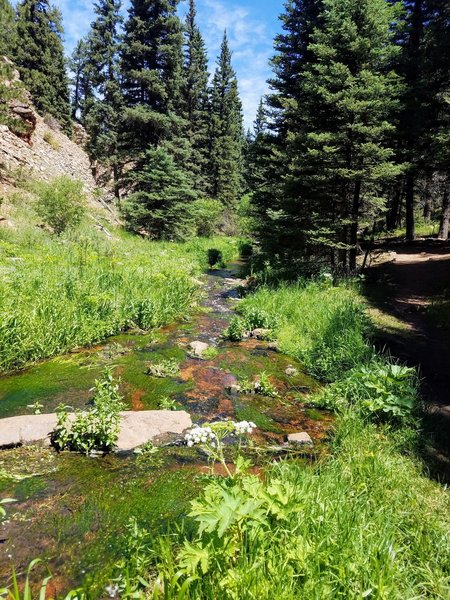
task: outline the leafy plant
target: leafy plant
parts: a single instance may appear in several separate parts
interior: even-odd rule
[[[6,511],[4,507],[5,504],[12,503],[16,501],[14,498],[2,498],[4,499],[0,499],[0,522],[5,517],[6,513]]]
[[[178,361],[175,359],[162,359],[157,363],[153,363],[149,364],[147,370],[147,374],[156,377],[160,378],[171,377],[178,375],[180,367]]]
[[[36,212],[44,221],[48,225],[53,229],[56,234],[61,234],[67,230],[79,225],[85,213],[86,207],[86,200],[83,191],[83,184],[63,175],[49,183],[42,182],[35,185],[35,191],[37,196],[36,205]]]
[[[51,436],[52,443],[58,451],[67,449],[88,454],[94,450],[109,452],[114,448],[118,438],[120,426],[120,412],[124,407],[119,390],[119,385],[114,380],[111,370],[105,369],[102,379],[96,381],[95,394],[93,400],[93,408],[88,411],[76,411],[71,420],[67,407],[60,407],[57,412],[58,418],[57,424]]]
[[[33,597],[33,589],[36,587],[32,585],[30,580],[32,572],[35,567],[43,562],[41,559],[34,559],[29,565],[26,573],[26,577],[23,586],[20,582],[14,569],[12,575],[12,582],[10,586],[2,588],[0,588],[0,598],[7,600],[31,600]],[[48,575],[44,578],[39,587],[39,599],[42,600],[46,598],[47,588],[52,576],[49,572]]]
[[[212,199],[205,199],[201,198],[192,202],[190,210],[194,220],[197,235],[208,238],[214,235],[218,230],[221,218],[224,212],[224,206],[220,201]]]
[[[231,320],[229,325],[227,329],[225,330],[224,335],[229,340],[237,342],[242,340],[247,330],[245,323],[243,318],[237,316],[233,316]]]
[[[175,399],[168,397],[163,397],[158,400],[158,408],[161,410],[169,410],[173,411],[177,410],[177,404]]]
[[[415,369],[390,363],[386,361],[375,360],[370,363],[351,370],[342,380],[327,387],[315,397],[313,397],[313,402],[319,406],[334,409],[341,409],[351,406],[358,408],[362,413],[377,418],[395,418],[406,419],[411,417],[417,407],[418,399],[417,375]]]
[[[276,388],[270,380],[269,375],[264,371],[259,374],[256,380],[244,380],[240,385],[240,390],[245,393],[249,393],[260,394],[264,396],[275,398],[279,397],[279,394]]]

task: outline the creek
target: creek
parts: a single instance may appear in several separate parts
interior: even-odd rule
[[[260,467],[266,460],[283,459],[286,453],[269,449],[282,447],[289,433],[306,431],[314,441],[314,449],[293,454],[294,459],[312,460],[323,451],[332,419],[329,414],[307,407],[307,395],[319,385],[302,371],[302,365],[275,350],[266,342],[251,338],[238,343],[221,338],[233,314],[239,292],[238,263],[225,269],[209,271],[203,279],[204,292],[201,307],[193,307],[193,316],[187,321],[147,333],[133,331],[108,339],[104,344],[45,361],[26,370],[0,378],[0,417],[32,413],[30,406],[37,402],[43,405],[42,412],[53,412],[60,403],[80,408],[90,401],[93,384],[107,365],[121,381],[120,387],[129,411],[157,409],[163,399],[190,413],[194,423],[225,419],[253,421],[258,427],[253,437],[252,459]],[[188,448],[177,440],[160,440],[163,447],[153,452],[124,455],[113,454],[94,458],[68,453],[56,454],[53,450],[36,445],[0,451],[0,497],[13,497],[16,501],[8,506],[8,518],[0,527],[0,585],[8,582],[13,566],[21,573],[35,557],[44,558],[54,576],[49,592],[57,596],[78,585],[86,585],[94,597],[103,597],[116,563],[126,551],[126,530],[131,517],[155,535],[166,531],[189,512],[189,501],[200,491],[207,462],[200,450]],[[241,380],[255,378],[264,371],[280,393],[277,399],[254,394],[235,394],[229,389]],[[164,359],[173,359],[180,364],[179,374],[167,377],[153,377],[148,374],[148,366]],[[194,341],[205,342],[215,349],[207,360],[190,356],[189,344]],[[297,374],[286,375],[287,367],[293,367]],[[36,578],[44,573],[44,567],[37,567]]]

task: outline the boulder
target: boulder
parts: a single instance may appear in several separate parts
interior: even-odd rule
[[[130,451],[156,437],[169,433],[180,434],[193,425],[190,416],[186,411],[172,411],[163,410],[159,411],[126,411],[121,413],[121,426],[116,451]],[[57,422],[57,414],[49,414],[16,416],[0,420],[0,448],[31,444],[39,442],[50,445],[50,435]]]
[[[199,358],[202,358],[203,354],[209,347],[207,343],[199,341],[194,341],[189,344],[189,349],[193,355]]]
[[[313,441],[307,432],[300,432],[299,433],[295,433],[291,434],[288,435],[288,441],[290,444],[301,445],[313,445]]]
[[[251,337],[261,340],[267,339],[270,336],[271,332],[269,329],[261,328],[255,328],[251,333]]]

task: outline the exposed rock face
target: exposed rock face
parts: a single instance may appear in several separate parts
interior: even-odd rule
[[[64,175],[69,176],[82,182],[88,192],[93,190],[95,186],[95,181],[91,171],[90,159],[81,146],[86,142],[86,134],[81,126],[75,125],[74,142],[58,129],[53,119],[43,118],[38,115],[31,101],[30,95],[24,92],[21,99],[12,101],[10,105],[10,113],[13,118],[22,121],[25,133],[15,135],[6,125],[0,125],[0,181],[8,170],[14,170],[20,168],[30,172],[30,177],[34,177],[40,180],[48,181],[56,177]],[[20,78],[17,71],[13,71],[11,85]],[[5,57],[0,57],[1,61],[13,64]]]
[[[121,413],[121,427],[116,451],[130,451],[159,436],[170,433],[179,434],[193,425],[190,416],[186,411],[146,411],[134,412],[126,411]],[[0,420],[0,448],[8,447],[39,442],[50,444],[50,435],[57,423],[57,416],[54,414],[29,415],[6,418]]]

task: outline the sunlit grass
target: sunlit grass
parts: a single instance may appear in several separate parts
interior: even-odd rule
[[[219,249],[225,261],[235,258],[238,253],[238,241],[224,238],[199,239],[183,244],[147,241],[125,233],[116,227],[111,230],[112,238],[87,223],[81,230],[63,237],[52,235],[32,225],[17,229],[1,229],[0,237],[0,371],[6,372],[47,357],[53,356],[71,349],[95,343],[129,328],[147,329],[163,325],[185,316],[194,307],[200,289],[196,278],[208,265],[208,249]]]

